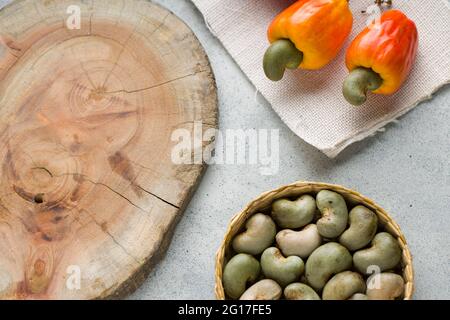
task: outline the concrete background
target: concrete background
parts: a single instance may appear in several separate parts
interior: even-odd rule
[[[332,160],[302,141],[285,126],[263,98],[255,93],[254,88],[220,44],[209,32],[200,13],[189,0],[153,0],[175,13],[188,24],[199,38],[209,56],[217,80],[220,108],[220,129],[250,128],[263,129],[280,128],[280,173],[275,176],[261,176],[258,166],[244,165],[215,165],[210,167],[177,228],[166,257],[152,272],[147,281],[129,299],[214,299],[214,255],[222,239],[229,220],[249,202],[263,192],[299,180],[309,180],[331,182],[352,188],[373,199],[390,213],[399,224],[405,234],[413,256],[416,280],[415,299],[450,299],[450,121],[450,90],[448,86],[440,91],[432,101],[424,103],[394,124],[388,126],[385,132],[351,146],[336,159]],[[0,0],[0,6],[8,1]]]

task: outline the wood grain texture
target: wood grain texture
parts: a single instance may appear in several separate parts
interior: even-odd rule
[[[160,259],[169,243],[174,228],[205,169],[204,165],[175,165],[171,160],[172,147],[171,134],[175,129],[186,128],[192,132],[195,121],[203,124],[203,130],[217,127],[217,99],[214,79],[206,56],[199,42],[186,25],[168,11],[150,2],[134,0],[18,0],[0,11],[0,299],[96,299],[121,297],[135,289],[145,278],[152,266]],[[67,29],[67,7],[77,5],[81,10],[81,29]],[[67,285],[76,268],[81,272],[80,289]]]

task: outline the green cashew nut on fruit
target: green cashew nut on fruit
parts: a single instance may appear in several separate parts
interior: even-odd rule
[[[346,300],[350,298],[357,293],[364,293],[366,290],[366,284],[362,276],[358,273],[350,271],[345,271],[337,274],[328,281],[325,286],[323,290],[322,297],[323,300]]]
[[[392,273],[382,273],[380,274],[375,274],[369,277],[367,281],[367,290],[366,294],[369,300],[393,300],[402,296],[404,292],[404,280],[400,275]]]
[[[318,294],[312,288],[305,284],[301,283],[292,283],[286,287],[284,291],[284,295],[287,300],[321,300]]]
[[[272,204],[272,217],[278,225],[279,227],[293,229],[302,227],[308,224],[313,220],[315,215],[316,207],[315,201],[313,197],[309,195],[303,195],[294,201],[292,201],[285,199],[280,199],[276,201]]]
[[[282,289],[278,283],[270,279],[265,279],[256,283],[244,292],[244,293],[240,298],[240,300],[279,300],[282,294]]]
[[[223,276],[223,281],[224,289],[226,293],[229,297],[233,299],[237,299],[245,292],[247,283],[252,283],[257,280],[261,270],[259,262],[253,256],[246,254],[238,254],[231,259],[226,265],[224,269]]]
[[[275,280],[279,284],[284,287],[293,282],[297,280],[304,271],[304,263],[302,259],[296,256],[292,256],[285,258],[281,253],[278,248],[272,247],[264,251],[261,257],[261,267],[264,274],[267,278]]]
[[[386,232],[381,232],[376,235],[372,241],[370,248],[355,252],[353,256],[354,267],[362,274],[369,274],[375,271],[382,272],[393,268],[397,266],[401,259],[402,251],[397,240],[393,236]]]
[[[236,236],[233,240],[232,245],[235,251],[239,253],[246,253],[254,255],[259,255],[274,242],[276,231],[276,226],[272,219],[267,215],[259,213],[252,216],[246,223],[246,231]]]
[[[353,70],[347,77],[344,82],[343,89],[343,93],[345,98],[349,103],[353,105],[358,106],[362,105],[367,99],[367,92],[376,90],[382,86],[383,80],[380,75],[371,69],[361,67]]]
[[[367,245],[371,242],[375,235],[377,230],[378,224],[378,219],[375,213],[363,206],[359,205],[352,209],[349,215],[349,221],[350,227],[340,236],[339,241],[344,246],[351,251],[359,250]]]
[[[286,229],[279,232],[276,236],[276,241],[279,247],[285,256],[298,256],[302,258],[306,258],[317,248],[321,245],[322,239],[319,233],[315,224],[310,224],[305,227],[300,231],[297,232],[292,230]]]
[[[318,290],[322,289],[330,278],[332,276],[343,271],[348,270],[352,267],[352,257],[347,249],[343,246],[334,242],[330,242],[319,247],[311,254],[306,263],[306,272],[305,272],[307,281],[314,289]]]
[[[327,190],[323,190],[318,193],[316,198],[317,206],[320,211],[322,216],[317,222],[318,231],[323,237],[332,239],[338,237],[344,231],[347,226],[348,216],[348,211],[346,203],[344,198],[339,194],[335,192]]]
[[[297,69],[303,61],[303,53],[297,49],[292,41],[285,39],[280,39],[271,44],[271,45],[267,50],[264,56],[263,63],[264,72],[269,79],[273,81],[278,81],[282,79],[284,75],[285,69]]]

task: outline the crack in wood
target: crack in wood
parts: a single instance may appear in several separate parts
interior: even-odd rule
[[[92,33],[92,21],[94,13],[92,12],[90,13],[89,22],[89,34],[91,37]]]
[[[11,211],[6,206],[4,203],[2,198],[0,198],[0,208],[2,208],[8,213],[12,216],[13,215]]]
[[[81,209],[86,212],[92,220],[102,231],[103,232],[110,237],[113,242],[120,248],[131,258],[139,265],[144,262],[139,259],[133,255],[116,239],[114,235],[112,235],[110,231],[105,228],[105,226],[97,221],[94,216],[90,211],[86,209]]]
[[[170,15],[171,14],[170,12],[166,14],[159,25],[150,33],[149,37],[153,36],[156,32],[160,30],[165,24],[166,20]]]
[[[13,185],[13,189],[16,194],[21,198],[26,201],[34,203],[34,194],[32,194],[28,192],[24,189],[20,187],[16,186],[18,185]]]
[[[80,61],[80,66],[83,72],[91,86],[91,90],[95,90],[96,88],[95,84],[94,83],[89,74],[85,68],[83,63],[84,62]]]
[[[148,211],[137,205],[128,198],[122,194],[106,184],[101,182],[97,182],[92,180],[88,177],[85,175],[77,173],[68,173],[60,175],[53,175],[49,169],[39,167],[38,169],[42,169],[49,173],[53,178],[58,178],[66,176],[71,176],[80,177],[84,180],[89,182],[95,185],[99,185],[104,187],[121,197],[137,208],[149,214],[151,214],[152,213]],[[134,185],[143,191],[157,199],[177,209],[181,209],[178,206],[153,193],[136,184],[132,184]]]
[[[106,85],[110,78],[113,72],[117,66],[120,59],[125,51],[125,49],[128,43],[131,39],[137,30],[142,21],[142,17],[139,22],[134,26],[133,30],[122,45],[121,51],[119,53],[116,59],[115,60],[113,65],[111,69],[108,73],[104,81],[103,82],[101,87],[106,87]]]
[[[91,180],[85,176],[82,177],[87,181],[96,185],[100,185],[105,187],[118,195],[126,200],[131,204],[141,210],[149,214],[151,214],[151,212],[145,210],[134,203],[129,199],[128,198],[112,188],[106,184],[100,182],[96,182]],[[179,209],[179,207],[162,198],[151,192],[146,190],[140,186],[136,184],[132,183],[134,185],[143,191],[161,201],[175,208]],[[78,174],[73,174],[76,175],[80,175]]]
[[[96,185],[102,186],[119,196],[128,202],[132,205],[140,210],[149,214],[151,214],[151,212],[144,209],[136,204],[128,198],[122,194],[106,184],[101,182],[97,182],[92,180],[88,177],[85,175],[77,173],[67,173],[62,175],[56,176],[54,177],[60,177],[69,176],[80,177],[84,180]]]
[[[137,187],[148,194],[152,196],[169,205],[177,209],[180,209],[180,207],[168,201],[153,193],[145,189],[139,185],[136,184]]]
[[[197,75],[197,74],[207,72],[207,70],[199,70],[201,71],[196,71],[192,73],[182,76],[173,79],[157,84],[147,87],[134,90],[125,90],[125,89],[114,91],[105,92],[105,94],[110,94],[125,93],[129,94],[136,93],[149,90],[152,89],[162,86],[190,77]]]
[[[48,169],[44,167],[33,167],[32,170],[40,170],[44,171],[49,174],[49,176],[53,178],[54,177],[52,172]]]
[[[143,165],[131,159],[128,159],[130,163],[131,163],[145,170],[147,170],[155,174],[159,175],[164,176],[163,174],[154,169]]]

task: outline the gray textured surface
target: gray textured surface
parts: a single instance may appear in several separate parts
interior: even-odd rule
[[[255,90],[219,43],[209,32],[201,16],[189,0],[156,0],[182,18],[195,32],[206,49],[216,76],[220,103],[220,129],[235,128],[280,128],[281,159],[279,175],[273,176],[261,176],[257,166],[234,166],[218,165],[210,167],[178,227],[165,259],[154,269],[149,278],[137,292],[129,297],[135,299],[214,299],[214,254],[219,245],[231,217],[249,202],[263,192],[299,180],[314,180],[341,184],[354,189],[373,199],[387,210],[397,221],[405,234],[413,255],[416,279],[415,299],[450,299],[450,243],[449,239],[450,221],[450,87],[442,89],[432,101],[425,103],[400,119],[398,123],[388,126],[385,132],[350,147],[335,160],[331,160],[296,137],[280,120],[263,98],[255,94]]]

